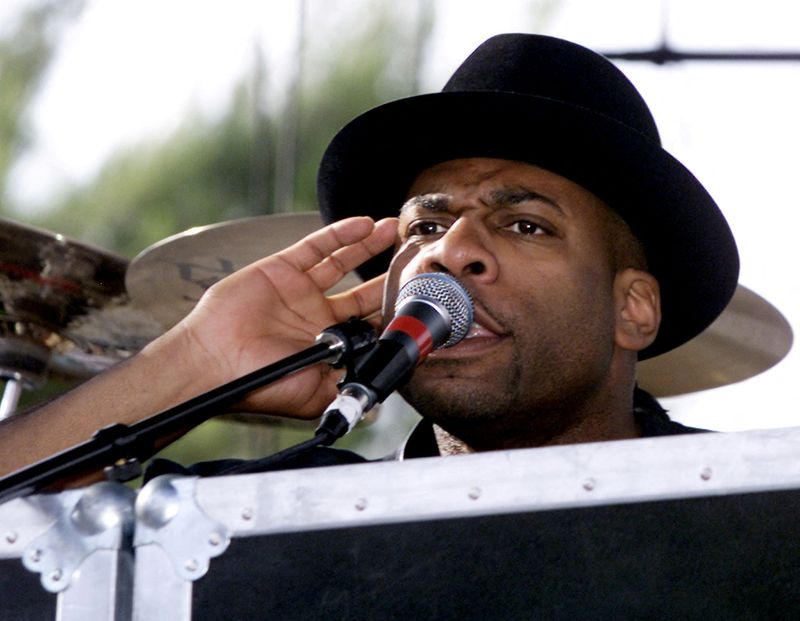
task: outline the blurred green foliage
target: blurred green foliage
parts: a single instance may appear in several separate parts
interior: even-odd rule
[[[71,188],[24,216],[6,201],[3,214],[130,257],[161,239],[195,226],[255,215],[316,209],[315,184],[317,165],[330,138],[350,118],[382,101],[415,93],[417,60],[433,24],[433,4],[422,2],[416,19],[409,21],[408,5],[372,0],[358,27],[331,38],[305,36],[298,65],[303,69],[295,98],[289,97],[289,106],[279,110],[266,110],[264,90],[270,86],[269,70],[260,54],[254,54],[253,66],[236,87],[227,110],[213,118],[191,113],[174,133],[118,151],[87,184]],[[0,46],[0,72],[15,66],[20,87],[3,96],[14,99],[13,106],[0,100],[4,134],[16,132],[16,137],[2,142],[13,146],[0,153],[0,177],[24,148],[22,117],[58,41],[48,26],[64,9],[56,2],[34,7]],[[316,33],[332,27],[330,14],[321,3],[310,3],[305,20],[304,33]],[[279,170],[288,170],[293,178],[291,204],[276,204],[275,191]],[[294,161],[291,166],[278,166],[278,158],[289,155]],[[36,41],[22,50],[20,39]],[[281,151],[288,139],[292,148]]]
[[[248,112],[248,94],[242,85],[234,97],[230,109],[218,120],[190,118],[173,134],[161,142],[145,143],[118,152],[107,161],[97,176],[90,184],[72,189],[36,220],[38,225],[131,257],[156,241],[191,227],[267,212],[265,197],[250,197],[251,161],[255,156]]]

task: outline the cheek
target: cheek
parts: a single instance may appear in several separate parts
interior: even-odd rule
[[[597,337],[599,343],[613,340],[615,324],[614,318],[615,300],[613,284],[609,271],[605,266],[595,264],[583,266],[574,276],[573,294],[572,299],[576,301],[572,309],[575,322],[586,331],[586,336],[593,335]]]
[[[523,269],[507,274],[516,282],[521,307],[527,307],[539,321],[545,321],[556,331],[573,334],[594,333],[601,327],[607,325],[613,312],[613,289],[608,270],[594,263],[569,263],[557,261],[553,262],[531,262]],[[547,331],[547,327],[539,325],[537,329]]]

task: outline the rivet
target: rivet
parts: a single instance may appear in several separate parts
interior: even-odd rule
[[[212,533],[209,537],[209,544],[215,547],[221,544],[221,536],[217,533]]]
[[[196,559],[191,559],[185,563],[185,569],[190,572],[194,572],[197,571],[198,567],[198,563]]]
[[[596,486],[596,482],[593,478],[589,478],[584,481],[582,488],[587,491],[592,491],[595,487]]]
[[[40,562],[43,552],[39,549],[35,549],[30,551],[29,556],[30,561],[36,563]]]
[[[473,500],[476,500],[481,496],[482,492],[481,488],[477,487],[472,487],[468,493],[468,497]]]
[[[700,477],[702,480],[707,481],[711,479],[713,472],[711,468],[710,467],[706,467],[701,470]]]
[[[252,519],[254,514],[253,513],[253,509],[248,507],[243,510],[241,515],[242,519],[248,521]]]
[[[364,511],[367,507],[367,500],[364,498],[360,498],[356,501],[355,506],[355,508],[359,511]]]
[[[55,582],[57,582],[61,580],[63,576],[63,573],[61,569],[55,569],[50,575],[50,579]]]
[[[10,544],[15,544],[18,539],[18,534],[15,532],[10,532],[6,533],[5,538],[6,542]]]

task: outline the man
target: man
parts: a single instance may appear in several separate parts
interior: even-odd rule
[[[334,223],[289,249],[251,265],[212,287],[185,320],[132,359],[47,407],[10,421],[0,436],[4,472],[85,440],[97,429],[112,422],[132,423],[306,347],[323,328],[352,316],[368,317],[379,311],[382,288],[385,321],[400,285],[419,272],[448,272],[459,278],[476,300],[476,320],[467,339],[455,347],[433,353],[402,391],[428,422],[412,441],[419,455],[616,439],[686,431],[657,414],[635,416],[635,361],[670,350],[698,334],[724,309],[736,286],[739,261],[731,232],[713,201],[693,175],[661,148],[653,118],[633,86],[610,62],[584,48],[550,37],[513,34],[491,38],[471,54],[441,92],[392,102],[361,115],[334,137],[320,167],[319,194],[323,216]],[[336,394],[337,372],[319,365],[251,394],[241,408],[303,418],[317,417]],[[358,267],[370,280],[351,291],[327,299],[323,293],[349,271]],[[385,251],[397,238],[391,268]]]

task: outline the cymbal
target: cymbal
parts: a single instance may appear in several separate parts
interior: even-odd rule
[[[320,216],[316,211],[251,217],[193,228],[167,238],[145,249],[130,262],[125,279],[127,291],[135,307],[145,310],[166,328],[172,327],[190,312],[206,289],[226,276],[254,261],[282,250],[323,226]],[[355,274],[350,274],[333,291],[351,287],[360,282]]]
[[[99,309],[91,309],[85,314],[74,318],[61,333],[67,340],[54,350],[51,366],[62,373],[78,377],[90,377],[105,370],[142,349],[145,345],[165,332],[164,326],[149,315],[147,311],[135,307],[126,295],[115,298]]]
[[[778,310],[763,298],[739,284],[730,303],[717,320],[702,333],[681,347],[638,364],[638,380],[641,387],[659,397],[675,396],[728,385],[750,378],[767,370],[782,360],[792,348],[793,334],[790,324]]]
[[[64,326],[74,317],[92,308],[100,308],[112,299],[125,293],[124,282],[127,260],[115,254],[70,239],[65,236],[0,218],[0,296],[5,314],[55,326]]]
[[[22,375],[28,385],[36,385],[53,361],[52,353],[67,366],[66,374],[71,375],[80,368],[80,375],[86,376],[96,365],[92,357],[120,359],[117,346],[104,352],[111,344],[109,338],[98,333],[83,335],[75,328],[111,306],[118,307],[128,302],[123,281],[128,261],[117,255],[52,232],[0,218],[0,337],[3,355],[0,372],[10,375]]]

